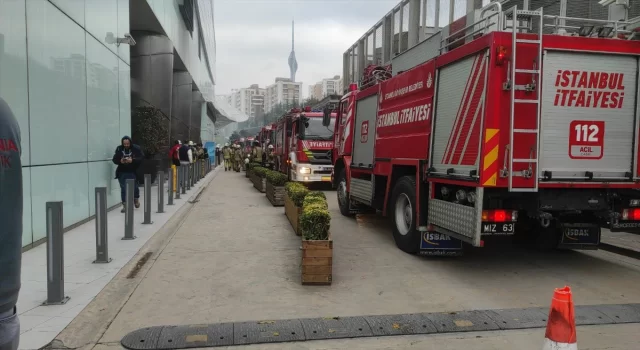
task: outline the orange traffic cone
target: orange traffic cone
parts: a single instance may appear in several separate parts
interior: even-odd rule
[[[555,289],[551,305],[546,328],[545,339],[543,350],[561,349],[566,350],[577,350],[577,342],[575,321],[574,306],[570,287],[566,286],[562,288]]]

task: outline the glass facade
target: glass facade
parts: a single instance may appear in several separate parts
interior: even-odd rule
[[[122,38],[133,30],[130,26],[130,0],[0,0],[0,95],[9,105],[20,123],[23,149],[22,157],[24,182],[24,224],[23,247],[42,242],[45,235],[45,203],[49,201],[64,201],[64,227],[80,222],[94,214],[94,187],[108,187],[108,206],[118,205],[120,191],[111,157],[122,136],[131,134],[131,88],[130,45],[124,44],[116,45],[114,38]],[[146,0],[148,7],[154,14],[206,101],[214,102],[215,56],[215,40],[212,0],[194,0],[193,32],[188,33],[177,0]],[[207,116],[206,104],[202,103],[194,112],[200,114],[199,126],[202,141],[212,141],[215,136],[214,124]]]
[[[111,156],[122,135],[130,133],[130,117],[129,46],[108,44],[105,39],[110,32],[119,38],[129,31],[129,0],[0,0],[0,96],[7,101],[20,123],[23,149],[22,157],[24,181],[24,224],[23,247],[45,238],[45,202],[64,200],[64,225],[69,226],[94,214],[94,187],[107,186],[109,194],[108,205],[119,203],[119,186],[114,178],[115,166],[111,162]]]

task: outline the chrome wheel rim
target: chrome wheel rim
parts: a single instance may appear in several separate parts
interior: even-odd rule
[[[406,194],[402,193],[398,197],[395,204],[395,220],[398,232],[403,236],[408,234],[410,230],[412,223],[413,217],[412,219],[413,214],[411,202]]]

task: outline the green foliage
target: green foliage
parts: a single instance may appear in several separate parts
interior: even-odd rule
[[[287,183],[288,179],[286,175],[282,173],[277,171],[267,170],[266,173],[267,182],[271,183],[274,186],[284,186],[286,182]]]
[[[318,206],[323,209],[328,209],[328,205],[326,199],[322,198],[321,197],[312,195],[313,193],[314,192],[309,192],[305,197],[303,201],[303,208],[306,208],[310,206]]]
[[[325,200],[327,199],[325,193],[321,191],[312,191],[307,194],[307,197],[317,197]]]
[[[261,178],[265,178],[266,174],[266,172],[269,170],[265,168],[260,166],[257,166],[252,169],[252,170],[255,175]]]
[[[328,205],[325,199],[315,196],[309,197],[307,196],[304,200],[304,204],[301,216],[300,217],[300,223],[303,239],[308,240],[327,240],[329,232],[331,216],[328,210]]]
[[[262,165],[259,163],[255,162],[251,162],[247,164],[246,163],[245,168],[250,172],[253,168],[257,167],[259,167]]]
[[[288,182],[285,186],[285,190],[287,194],[297,207],[302,207],[305,196],[310,192],[305,186],[300,183],[296,182]]]
[[[132,138],[142,149],[146,156],[150,157],[161,152],[169,145],[169,135],[168,128],[169,120],[158,108],[143,106],[139,106],[132,109],[132,118],[131,122],[132,130]]]

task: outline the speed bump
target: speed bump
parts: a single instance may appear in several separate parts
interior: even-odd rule
[[[546,326],[549,308],[534,307],[532,308],[483,310],[439,313],[426,313],[372,316],[311,318],[305,319],[273,320],[198,325],[164,326],[142,328],[128,334],[120,341],[123,347],[133,350],[201,348],[225,346],[312,340],[419,334],[479,331],[490,331],[506,329],[542,328]],[[632,323],[640,323],[640,304],[613,304],[609,305],[575,306],[575,320],[577,325],[590,325]]]

